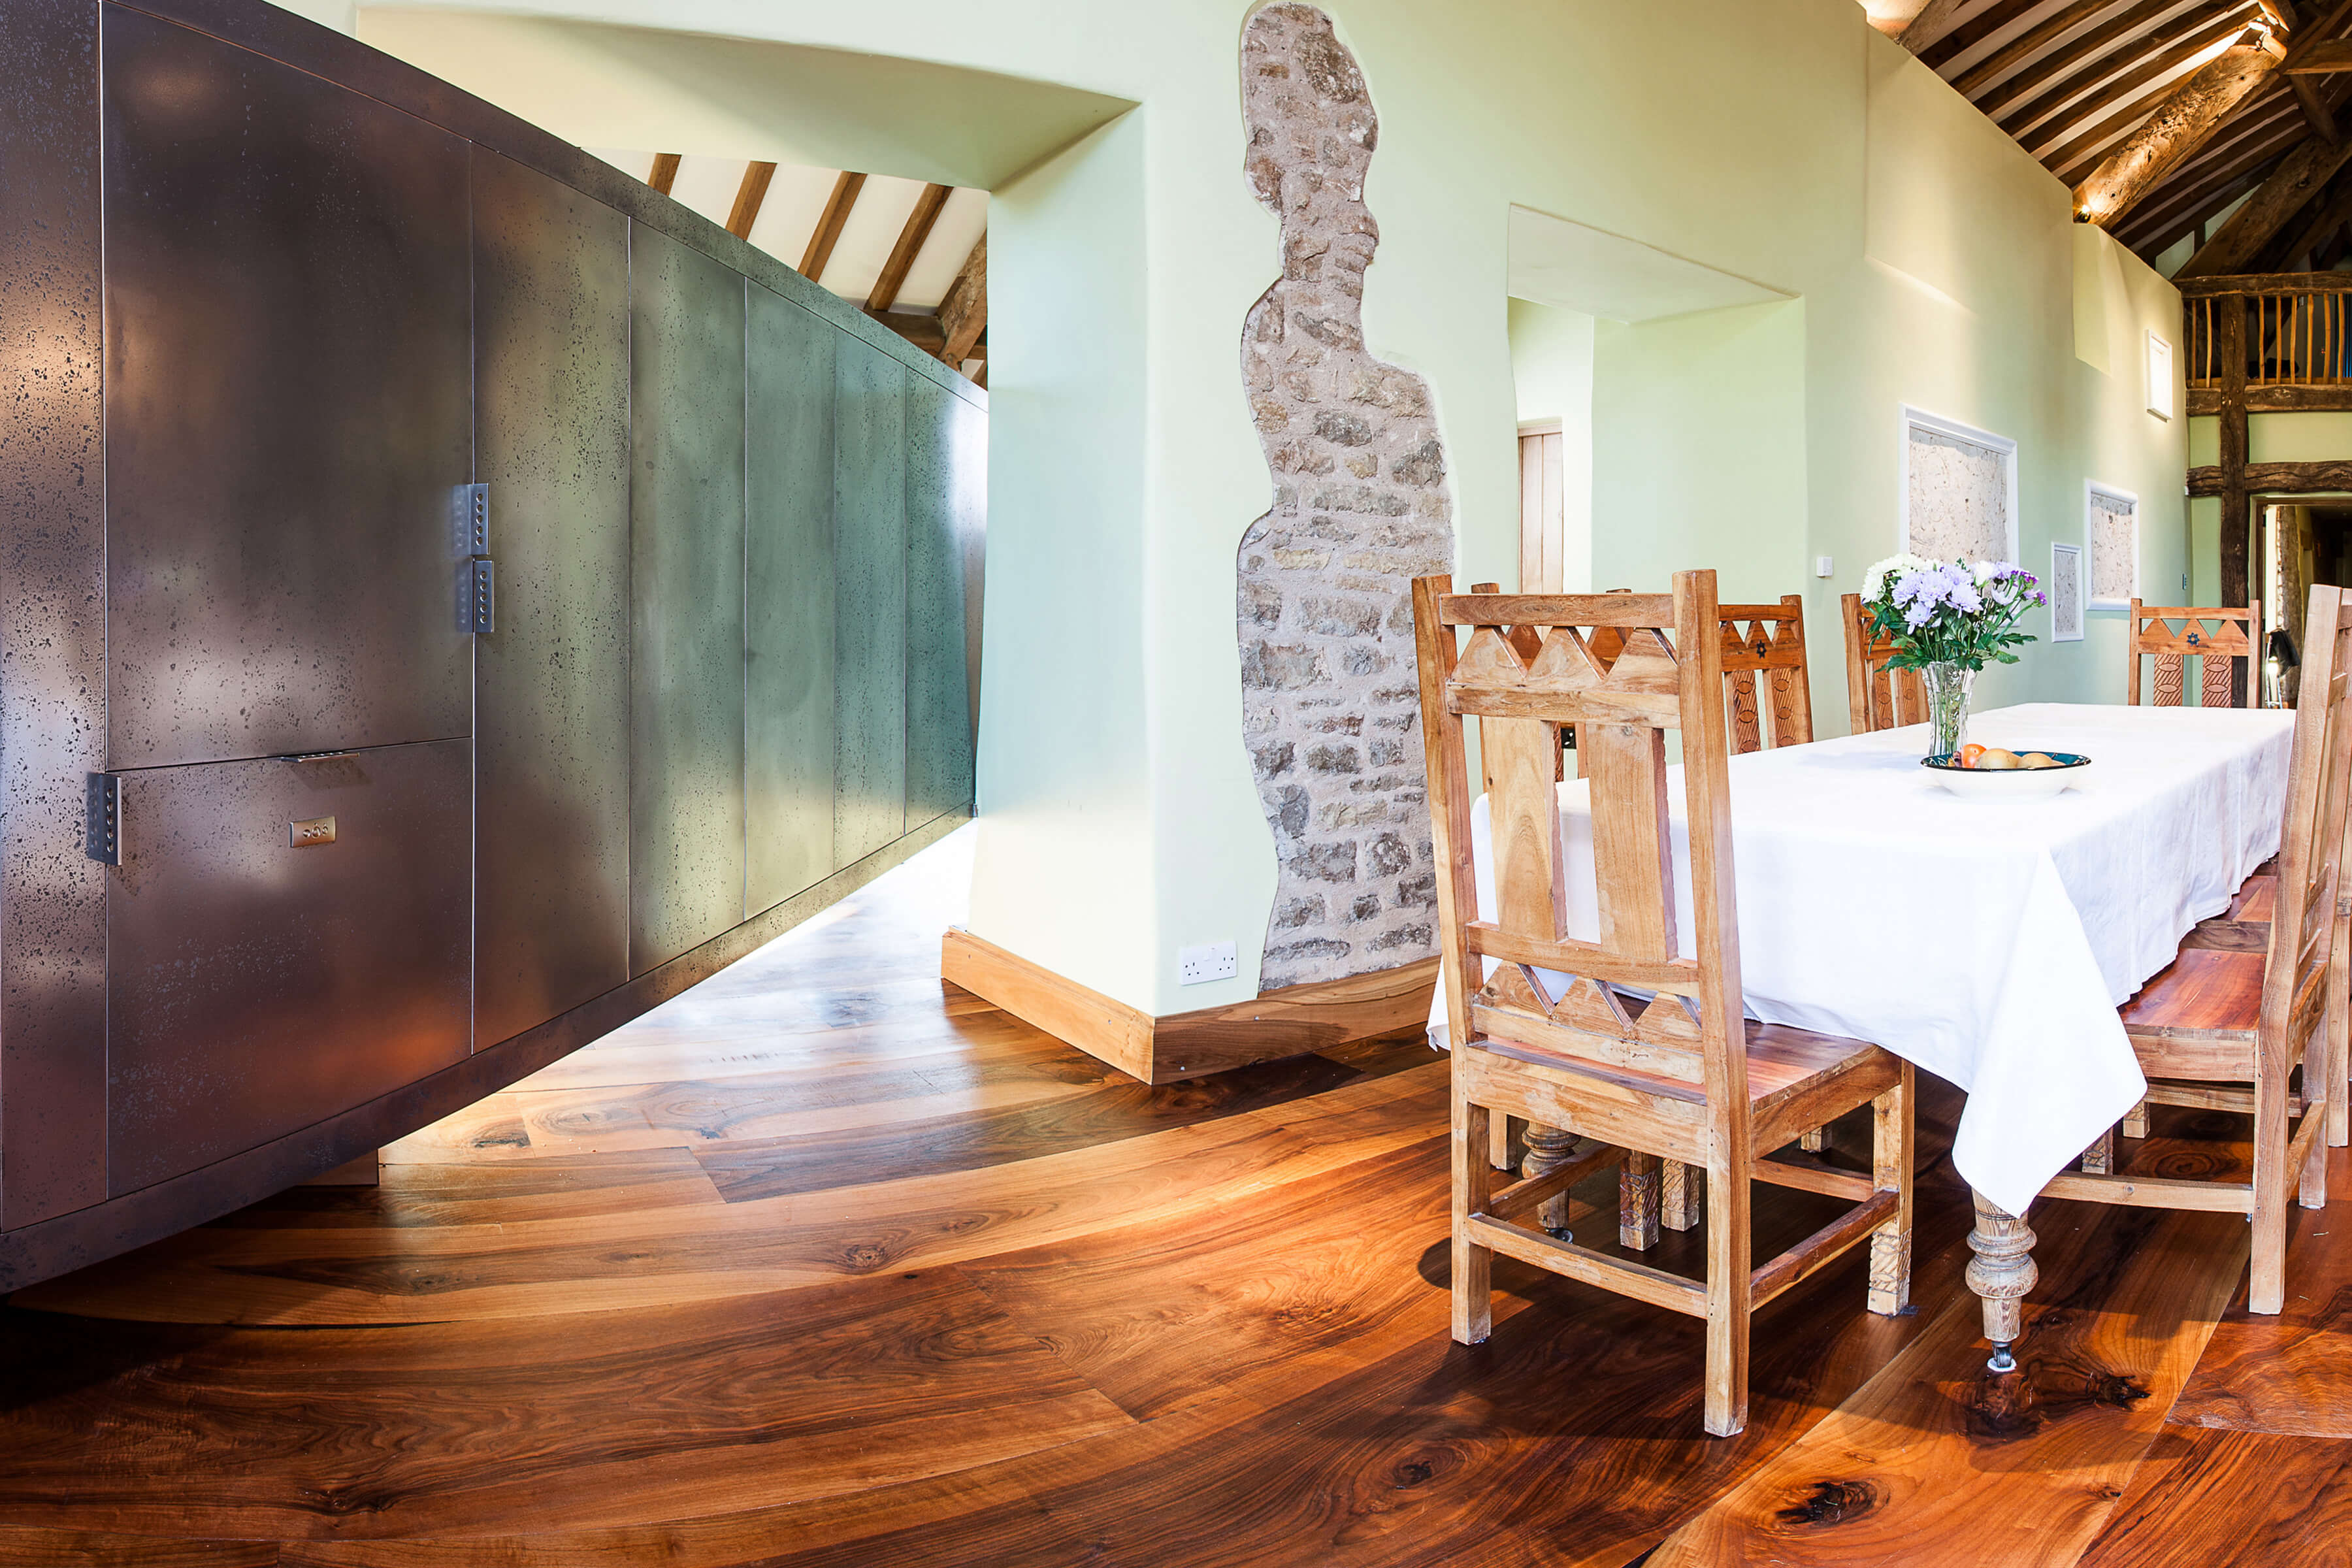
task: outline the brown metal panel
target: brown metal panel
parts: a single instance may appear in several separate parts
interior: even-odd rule
[[[122,773],[123,863],[109,871],[109,1048],[111,1191],[128,1193],[315,1124],[444,1068],[469,1055],[470,742],[464,739],[299,759],[226,763]],[[332,818],[332,834],[299,827]]]
[[[477,1041],[484,1047],[531,1027],[628,980],[629,609],[628,235],[623,216],[522,165],[477,149],[474,179],[478,331],[477,418],[479,478],[488,486],[490,552],[497,563],[495,629],[478,640]]]
[[[744,916],[744,279],[698,251],[637,225],[632,230],[632,515],[631,969],[640,974],[739,923]]]
[[[8,0],[0,9],[0,1226],[17,1226],[90,1205],[105,1196],[104,923],[102,868],[82,857],[83,775],[104,765],[104,529],[100,388],[100,250],[96,10],[84,0]]]
[[[837,346],[835,479],[836,668],[835,860],[845,866],[898,837],[907,828],[906,754],[907,480],[906,374],[895,359],[845,336]]]
[[[109,764],[115,769],[416,741],[468,731],[472,649],[455,616],[451,492],[471,479],[471,310],[466,142],[358,93],[136,12],[108,6],[104,20],[109,550]]]

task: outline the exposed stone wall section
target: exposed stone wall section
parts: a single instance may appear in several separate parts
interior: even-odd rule
[[[1275,488],[1274,508],[1247,529],[1239,552],[1239,612],[1245,740],[1279,861],[1279,882],[1260,973],[1266,989],[1396,966],[1433,952],[1435,898],[1412,642],[1411,578],[1450,569],[1454,546],[1445,460],[1426,384],[1366,353],[1361,324],[1362,286],[1379,236],[1361,195],[1377,138],[1377,119],[1361,73],[1320,9],[1286,3],[1257,12],[1244,32],[1243,60],[1248,180],[1281,225],[1282,276],[1247,313],[1242,344],[1243,374]]]

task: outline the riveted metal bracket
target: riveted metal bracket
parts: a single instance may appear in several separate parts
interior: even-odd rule
[[[89,859],[107,865],[121,865],[122,829],[121,778],[117,775],[102,773],[86,773],[86,826],[85,854]]]

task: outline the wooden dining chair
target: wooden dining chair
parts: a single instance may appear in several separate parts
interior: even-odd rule
[[[1736,754],[1812,742],[1813,734],[1801,595],[1784,595],[1776,605],[1719,605],[1729,748]],[[1697,1223],[1696,1190],[1685,1173],[1669,1169],[1660,1182],[1664,1203],[1660,1222],[1666,1230],[1687,1230]],[[1586,645],[1604,674],[1623,643],[1615,628],[1598,628]],[[1496,1117],[1492,1123],[1492,1158],[1497,1169],[1509,1169],[1509,1117]],[[1528,1146],[1538,1167],[1555,1151],[1541,1141],[1554,1131],[1536,1127]],[[1622,1206],[1629,1215],[1644,1212],[1642,1195],[1630,1185],[1642,1178],[1630,1176]],[[1512,628],[1506,634],[1530,658],[1535,628]],[[1814,1127],[1801,1136],[1801,1148],[1818,1153],[1824,1146],[1824,1131]],[[1635,1218],[1623,1226],[1625,1245],[1642,1247],[1643,1223]],[[1499,584],[1477,584],[1473,594],[1496,594]]]
[[[2344,1078],[2346,955],[2337,942],[2346,919],[2341,880],[2348,791],[2352,791],[2352,600],[2339,588],[2319,584],[2310,592],[2303,700],[2296,710],[2276,879],[2265,889],[2254,878],[2231,911],[2241,932],[2268,923],[2260,946],[2242,938],[2184,942],[2179,955],[2121,1008],[2122,1023],[2149,1084],[2147,1101],[2246,1112],[2252,1117],[2252,1173],[2247,1183],[2122,1175],[2093,1170],[2060,1175],[2044,1187],[2043,1195],[2128,1205],[2246,1212],[2253,1226],[2249,1310],[2274,1314],[2283,1308],[2287,1205],[2291,1198],[2312,1209],[2326,1205],[2326,1111]]]
[[[1776,605],[1739,605],[1719,606],[1731,751],[1738,754],[1813,740],[1801,595],[1787,595]]]
[[[1859,594],[1846,594],[1841,599],[1841,621],[1843,632],[1851,732],[1859,734],[1927,721],[1927,714],[1923,680],[1916,670],[1887,668],[1886,662],[1897,651],[1892,641],[1877,632]]]
[[[1728,1436],[1745,1425],[1750,1313],[1868,1237],[1870,1310],[1898,1313],[1909,1296],[1912,1068],[1875,1045],[1745,1020],[1734,894],[1722,635],[1713,572],[1684,572],[1668,595],[1453,595],[1447,576],[1415,580],[1414,613],[1452,1051],[1452,1333],[1465,1344],[1488,1337],[1495,1252],[1706,1321],[1705,1430]],[[1541,1220],[1578,1178],[1609,1166],[1647,1176],[1666,1161],[1705,1171],[1706,1279],[1698,1281],[1576,1244]],[[1598,941],[1569,937],[1568,858],[1550,760],[1561,724],[1581,725],[1580,764],[1590,784]],[[1852,1199],[1855,1206],[1760,1268],[1751,1263],[1749,1184],[1759,1179]],[[1552,1169],[1498,1187],[1487,1155],[1490,1119],[1505,1113],[1595,1142]],[[1872,1173],[1786,1164],[1765,1157],[1803,1131],[1866,1103],[1874,1108]],[[1495,919],[1479,919],[1472,852],[1465,720],[1475,720],[1492,773]],[[1666,749],[1678,734],[1688,823],[1691,908],[1676,907]],[[1625,639],[1606,670],[1588,650],[1599,630]],[[1518,626],[1541,633],[1531,656],[1507,635]],[[1696,958],[1679,957],[1683,931],[1691,932]],[[1570,978],[1556,993],[1538,972]]]
[[[2129,602],[2127,702],[2134,707],[2141,704],[2143,658],[2153,659],[2152,706],[2184,707],[2186,699],[2185,661],[2192,656],[2200,659],[2200,707],[2260,707],[2260,600],[2252,600],[2246,608],[2147,606],[2136,597]],[[2245,664],[2242,700],[2233,697],[2233,669],[2241,658]]]

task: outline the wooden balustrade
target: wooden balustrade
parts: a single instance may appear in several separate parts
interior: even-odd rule
[[[2230,344],[2233,324],[2243,362],[2244,408],[2251,413],[2352,407],[2352,273],[2241,275],[2184,280],[2184,367],[2190,415],[2224,413],[2232,379]]]

